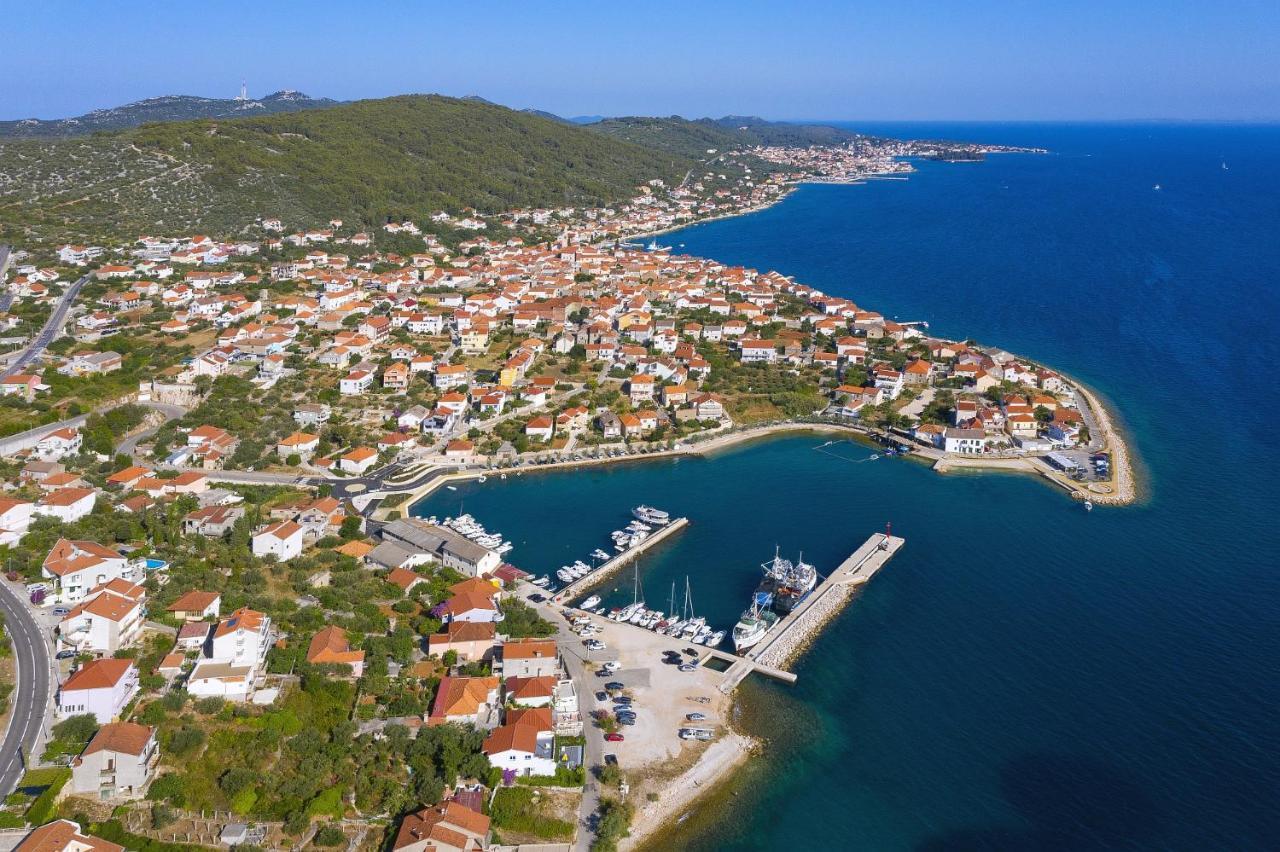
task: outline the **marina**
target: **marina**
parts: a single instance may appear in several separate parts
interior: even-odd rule
[[[577,574],[556,594],[554,600],[558,603],[563,604],[580,595],[631,562],[658,543],[665,540],[686,526],[689,522],[687,518],[682,517],[671,520],[656,529],[646,530],[637,530],[628,534],[628,546],[596,567],[579,575]],[[637,537],[636,533],[643,533],[642,537]]]

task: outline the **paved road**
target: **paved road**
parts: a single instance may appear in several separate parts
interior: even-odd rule
[[[583,716],[585,745],[584,764],[587,770],[578,817],[578,828],[575,852],[588,852],[595,838],[594,830],[600,798],[600,783],[595,774],[596,769],[603,765],[606,744],[601,731],[593,725],[590,713],[596,704],[593,694],[605,682],[595,676],[597,665],[583,645],[580,637],[572,633],[561,608],[544,603],[532,604],[541,616],[556,626],[557,632],[555,637],[569,676],[573,681],[578,694],[580,712]],[[527,584],[521,588],[522,592],[529,593],[537,588]]]
[[[127,438],[119,444],[116,453],[131,456],[135,455],[138,444],[146,440],[155,434],[163,424],[162,423],[154,427],[143,430]],[[155,402],[141,402],[137,404],[160,413],[165,417],[165,423],[182,417],[187,413],[187,409],[179,405]]]
[[[0,579],[0,608],[4,613],[18,670],[16,687],[10,696],[13,712],[0,749],[0,794],[6,795],[14,790],[24,771],[22,752],[34,749],[47,715],[50,696],[51,650],[42,630],[21,596],[20,588]]]
[[[10,246],[4,244],[0,244],[0,283],[4,282],[5,272],[9,263],[10,253]],[[14,294],[6,287],[0,294],[0,312],[5,312],[9,311],[14,300]]]
[[[14,375],[40,355],[49,344],[60,335],[64,323],[77,295],[86,282],[90,279],[90,275],[85,275],[69,286],[54,309],[45,325],[28,346],[10,366],[0,375],[0,379]]]

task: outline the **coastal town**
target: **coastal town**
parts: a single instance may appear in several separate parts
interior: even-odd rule
[[[448,483],[718,449],[748,439],[802,429],[855,440],[937,470],[1006,469],[1028,473],[1063,491],[1070,511],[1135,500],[1129,454],[1106,409],[1088,388],[1048,366],[972,340],[953,340],[783,275],[687,255],[660,241],[665,231],[764,208],[804,181],[859,182],[909,174],[912,158],[967,159],[1014,149],[868,139],[847,145],[706,152],[706,171],[675,185],[654,178],[616,207],[438,212],[427,221],[305,222],[275,210],[228,234],[150,234],[3,249],[0,378],[0,541],[9,672],[2,821],[23,836],[16,849],[214,848],[461,850],[635,846],[746,756],[752,744],[731,728],[733,688],[753,672],[780,677],[811,636],[903,542],[879,532],[788,616],[768,621],[756,645],[717,648],[700,626],[690,634],[593,610],[523,567],[509,540],[464,520],[415,517],[414,505]],[[16,655],[47,663],[46,682],[13,683]],[[598,561],[620,567],[652,523]]]

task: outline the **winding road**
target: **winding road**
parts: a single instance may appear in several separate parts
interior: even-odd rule
[[[25,770],[25,756],[35,748],[49,708],[52,664],[51,650],[40,626],[20,594],[21,588],[0,579],[0,609],[4,614],[7,631],[12,641],[14,659],[17,665],[16,685],[10,696],[12,713],[0,747],[0,795],[7,795],[14,790]]]
[[[91,277],[86,274],[69,286],[63,294],[46,323],[25,349],[0,375],[0,379],[8,378],[16,374],[41,354],[53,340],[59,336],[68,314],[78,293]]]

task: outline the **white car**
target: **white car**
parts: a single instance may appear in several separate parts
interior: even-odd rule
[[[602,669],[608,673],[613,673],[619,670],[621,667],[619,661],[608,661],[603,664]]]

